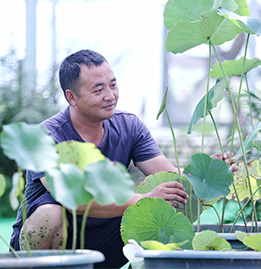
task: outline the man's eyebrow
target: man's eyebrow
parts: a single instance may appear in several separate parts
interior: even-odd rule
[[[105,83],[97,83],[91,88],[96,88],[103,85]],[[116,80],[115,76],[110,82],[115,82]]]

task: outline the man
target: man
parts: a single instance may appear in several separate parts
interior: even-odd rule
[[[118,161],[128,167],[131,160],[146,176],[161,171],[170,171],[177,172],[176,168],[171,164],[161,152],[145,125],[134,115],[129,113],[115,110],[119,95],[119,91],[114,73],[103,56],[93,51],[87,50],[81,50],[67,57],[61,64],[59,74],[60,83],[69,105],[65,110],[41,123],[48,130],[48,134],[54,138],[57,143],[68,140],[94,143],[104,155],[114,161]],[[166,200],[174,207],[178,207],[178,202],[186,204],[188,196],[180,183],[174,181],[167,183],[163,183],[147,194],[136,194],[123,206],[112,205],[108,206],[101,206],[94,202],[90,210],[85,232],[85,248],[99,250],[104,253],[106,258],[105,262],[95,265],[96,268],[119,268],[127,261],[122,252],[123,243],[120,236],[120,228],[121,216],[127,207],[144,197],[160,197]],[[25,223],[30,243],[32,249],[59,249],[62,245],[62,207],[50,196],[43,173],[34,173],[28,170],[25,195],[27,202],[27,218]],[[11,240],[11,245],[16,249],[24,249],[24,228],[21,216],[21,210],[19,210],[17,220]],[[72,214],[67,210],[68,241],[67,248],[72,248]],[[86,206],[80,206],[77,210],[78,226],[80,230],[82,215]],[[78,236],[77,248],[80,241]],[[232,159],[231,163],[237,160]],[[220,158],[223,156],[215,156]]]

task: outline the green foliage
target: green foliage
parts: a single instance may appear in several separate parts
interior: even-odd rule
[[[15,160],[19,167],[24,170],[31,170],[37,172],[44,171],[51,167],[55,166],[58,160],[58,155],[54,146],[55,142],[51,136],[47,135],[47,131],[43,126],[35,125],[30,125],[24,122],[18,123],[12,123],[4,126],[0,136],[1,140],[1,146],[4,150],[4,154],[9,158]]]
[[[173,172],[160,172],[146,177],[137,187],[136,192],[139,193],[144,194],[149,192],[162,183],[167,182],[174,181],[178,181],[179,179],[179,175]],[[185,190],[189,197],[188,202],[186,205],[186,207],[182,204],[180,204],[178,209],[175,209],[179,212],[182,212],[189,219],[191,223],[193,223],[197,220],[198,208],[198,200],[197,202],[198,197],[195,193],[191,184],[183,175],[182,179],[182,183],[185,189]],[[199,211],[202,212],[202,205],[200,202],[200,207]]]
[[[218,102],[222,100],[223,99],[226,88],[226,83],[224,79],[217,81],[213,88],[208,91],[207,106],[207,114],[214,108],[217,106]],[[192,117],[190,123],[187,133],[191,134],[193,127],[198,121],[200,119],[204,118],[204,109],[206,96],[203,96],[202,98],[197,105],[195,109]]]
[[[12,218],[16,217],[17,212],[13,210],[10,204],[9,195],[10,191],[11,193],[12,185],[12,181],[10,178],[6,178],[6,184],[5,193],[0,198],[0,218]]]
[[[211,39],[214,45],[220,45],[235,38],[235,36],[244,31],[232,22],[217,14],[217,8],[220,6],[235,12],[239,12],[239,7],[233,0],[207,1],[203,0],[197,1],[197,3],[193,5],[193,1],[188,1],[170,0],[166,6],[164,15],[166,28],[169,30],[166,42],[166,50],[175,54],[184,52],[194,47],[204,43],[209,44],[209,39]],[[174,16],[175,13],[179,13],[179,16]],[[243,12],[240,8],[241,14]]]
[[[229,187],[233,180],[233,176],[231,168],[224,161],[217,159],[213,159],[205,153],[199,153],[195,154],[191,157],[191,163],[185,167],[183,172],[186,177],[192,184],[194,188],[195,193],[201,198],[206,199],[212,199],[220,197],[225,196],[229,193]]]
[[[62,92],[57,86],[56,69],[51,70],[45,85],[37,85],[35,91],[28,94],[26,89],[23,88],[23,81],[24,77],[23,68],[23,61],[19,58],[15,49],[11,47],[9,51],[5,56],[0,57],[0,68],[1,72],[0,85],[0,131],[2,130],[2,126],[16,121],[24,121],[28,123],[40,123],[48,117],[56,113],[60,110],[58,102]],[[4,156],[2,148],[0,148],[0,173],[4,174],[7,178],[8,186],[11,185],[11,177],[17,170],[16,162]],[[8,199],[1,200],[0,213],[3,207],[10,209]],[[10,211],[6,210],[8,216],[10,215]],[[11,215],[13,216],[13,213],[11,209]]]
[[[173,243],[179,243],[185,240],[190,240],[184,246],[185,249],[192,249],[191,242],[194,235],[194,230],[193,226],[189,221],[182,213],[178,213],[168,202],[160,198],[143,198],[126,209],[123,216],[121,226],[121,235],[125,244],[127,244],[128,240],[133,239],[138,243],[148,240],[155,240],[164,244]]]
[[[213,231],[206,230],[199,233],[194,237],[192,243],[194,251],[195,250],[211,250],[209,251],[217,250],[221,250],[219,251],[226,250],[231,250],[231,246],[230,243],[223,238],[221,238],[219,234]]]

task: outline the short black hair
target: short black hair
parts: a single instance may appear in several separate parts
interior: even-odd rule
[[[72,90],[76,95],[79,95],[79,90],[78,85],[79,87],[80,66],[84,64],[88,67],[99,66],[103,64],[105,62],[107,62],[105,58],[100,54],[94,51],[87,49],[83,50],[81,50],[70,55],[64,59],[60,66],[59,73],[59,78],[60,84],[66,98],[65,92],[68,89]]]

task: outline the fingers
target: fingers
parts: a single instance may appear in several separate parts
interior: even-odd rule
[[[165,200],[171,204],[173,206],[177,208],[179,207],[179,204],[175,202],[178,202],[184,204],[188,202],[185,200],[189,197],[181,183],[174,181],[169,182],[163,183],[154,188],[151,192],[147,194],[147,197],[157,198],[161,198]]]
[[[234,166],[233,164],[235,164],[239,161],[238,160],[235,156],[234,158],[233,151],[231,154],[231,159],[229,163],[230,153],[231,152],[226,152],[224,155],[220,154],[215,154],[210,156],[214,159],[220,159],[224,161],[229,165],[231,169],[233,173],[234,172],[238,171],[238,166]]]

